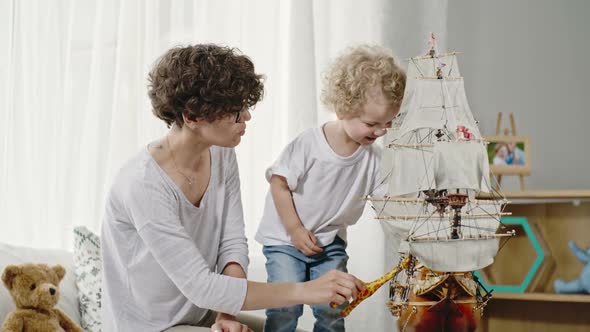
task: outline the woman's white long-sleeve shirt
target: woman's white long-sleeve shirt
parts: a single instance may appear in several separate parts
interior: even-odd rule
[[[235,314],[242,308],[248,286],[245,279],[233,278],[219,274],[229,262],[237,262],[247,272],[248,250],[244,229],[239,176],[234,149],[211,147],[211,175],[208,187],[198,208],[189,202],[175,182],[162,170],[146,148],[124,166],[116,177],[107,200],[101,238],[103,262],[102,307],[103,331],[115,332],[146,331],[161,331],[172,326],[182,324],[194,325],[204,318],[208,309]]]

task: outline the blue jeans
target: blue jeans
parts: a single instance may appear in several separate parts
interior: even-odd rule
[[[333,269],[347,272],[348,256],[346,252],[346,242],[337,236],[332,244],[324,247],[320,254],[308,257],[293,246],[286,245],[268,246],[263,246],[263,253],[267,259],[266,266],[268,277],[268,282],[303,282],[316,279]],[[265,310],[267,317],[263,332],[291,332],[295,331],[298,319],[303,313],[303,305],[296,305],[291,307]],[[332,309],[328,304],[311,306],[315,320],[313,332],[345,332],[344,320],[340,314],[342,307]]]

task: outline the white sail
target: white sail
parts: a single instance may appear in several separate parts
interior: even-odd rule
[[[441,215],[434,206],[422,200],[392,201],[384,198],[371,201],[384,231],[400,241],[400,252],[413,254],[426,266],[431,269],[442,272],[453,271],[468,271],[482,268],[492,263],[498,249],[499,238],[494,237],[498,228],[502,207],[505,201],[494,200],[469,202],[461,208],[461,219],[458,239],[452,239],[452,231],[453,211],[448,206]]]
[[[434,180],[433,157],[432,148],[422,148],[401,147],[394,148],[393,152],[385,151],[391,153],[391,164],[389,165],[389,171],[383,173],[390,173],[389,180],[389,194],[393,196],[399,196],[418,192],[434,188],[435,184]]]
[[[408,109],[401,109],[400,112],[405,114],[403,122],[397,134],[400,138],[412,131],[422,128],[441,129],[446,128],[449,132],[454,133],[458,126],[465,126],[473,134],[474,138],[480,139],[481,137],[477,124],[473,117],[466,98],[464,87],[464,83],[462,79],[451,80],[443,79],[417,79],[413,87],[413,91],[407,93],[410,98],[404,105]]]
[[[442,54],[435,57],[425,56],[416,57],[408,59],[407,78],[406,87],[399,114],[395,122],[394,120],[393,128],[399,127],[409,108],[406,106],[409,102],[414,100],[413,95],[415,90],[414,85],[418,78],[422,78],[435,77],[437,74],[437,68],[441,67],[442,74],[446,77],[456,79],[461,77],[456,52]],[[442,63],[444,66],[440,67]]]
[[[480,192],[490,192],[491,188],[489,176],[489,167],[485,145],[480,141],[470,141],[436,142],[432,144],[419,144],[421,135],[417,135],[411,144],[401,144],[395,145],[385,153],[384,167],[389,166],[388,172],[383,168],[383,173],[389,175],[388,188],[390,196],[400,196],[432,189],[470,189]]]
[[[485,205],[467,203],[461,210],[461,223],[459,234],[459,239],[452,239],[452,213],[449,213],[447,219],[439,219],[438,226],[434,231],[409,234],[409,252],[418,258],[424,265],[433,270],[444,272],[456,271],[457,272],[477,270],[491,264],[498,250],[499,239],[495,236],[499,223],[501,208],[500,203]],[[434,220],[430,223],[436,225],[438,221]]]
[[[457,141],[453,142],[438,142],[434,144],[434,153],[433,164],[434,176],[437,190],[471,189],[477,191],[489,192],[489,167],[487,154],[484,143],[476,141]]]
[[[499,238],[489,238],[487,239],[470,239],[448,240],[424,241],[410,242],[410,252],[423,264],[432,270],[442,272],[462,272],[478,270],[492,264],[498,250],[499,244]]]
[[[415,241],[435,238],[444,239],[451,239],[451,224],[453,217],[452,210],[447,207],[442,216],[436,211],[436,207],[422,200],[412,201],[390,201],[386,199],[371,201],[377,218],[387,225],[388,231],[397,232],[404,240]],[[461,208],[461,235],[465,237],[476,237],[485,238],[496,233],[498,227],[504,201],[491,200],[484,202],[476,201],[475,203],[469,202]]]
[[[436,135],[443,135],[442,140],[457,140],[457,135],[456,131],[459,126],[465,127],[470,136],[471,140],[478,141],[482,138],[477,125],[472,115],[465,94],[463,80],[431,79],[415,79],[416,83],[410,91],[406,90],[404,103],[401,110],[402,114],[396,121],[396,130],[391,130],[385,138],[392,143],[392,149],[385,152],[387,164],[383,163],[382,174],[389,174],[389,192],[391,196],[405,195],[439,187],[435,182],[435,154],[431,145],[440,140]],[[490,192],[489,167],[484,146],[479,146],[477,153],[479,162],[474,171],[480,174],[478,184],[466,188],[471,188],[486,192]],[[476,148],[471,147],[474,153]]]
[[[374,201],[372,203],[378,218],[382,218],[383,222],[382,225],[390,232],[396,232],[400,235],[402,239],[407,239],[411,233],[424,232],[428,230],[422,228],[424,225],[416,222],[415,218],[408,218],[408,216],[431,216],[435,211],[435,207],[422,201],[423,202],[398,202]]]
[[[441,67],[442,74],[446,77],[456,78],[460,77],[460,73],[456,53],[452,52],[451,53],[441,54],[435,57],[425,56],[410,58],[408,62],[407,76],[410,78],[419,77],[435,77],[438,67]],[[444,63],[444,67],[440,65]]]

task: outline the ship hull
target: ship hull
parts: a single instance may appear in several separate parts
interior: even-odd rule
[[[461,304],[456,306],[457,310],[461,313],[449,315],[442,312],[433,312],[426,309],[421,309],[408,321],[407,317],[401,316],[398,322],[398,330],[406,332],[472,332],[476,330],[479,324],[479,311],[474,312],[475,304]],[[450,310],[450,304],[441,309]],[[410,316],[409,312],[404,316]]]
[[[445,331],[462,332],[475,331],[479,324],[482,313],[483,307],[476,299],[476,291],[477,287],[470,272],[464,273],[439,273],[423,268],[416,272],[416,280],[409,285],[409,294],[406,301],[392,300],[390,306],[393,314],[400,317],[397,322],[399,330],[403,332],[422,332]]]

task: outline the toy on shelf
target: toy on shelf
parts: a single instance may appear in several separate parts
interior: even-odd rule
[[[576,258],[585,265],[577,279],[567,282],[561,279],[557,279],[554,284],[555,291],[558,293],[590,293],[590,247],[585,250],[585,251],[578,247],[573,241],[569,241],[569,245],[570,249]]]

